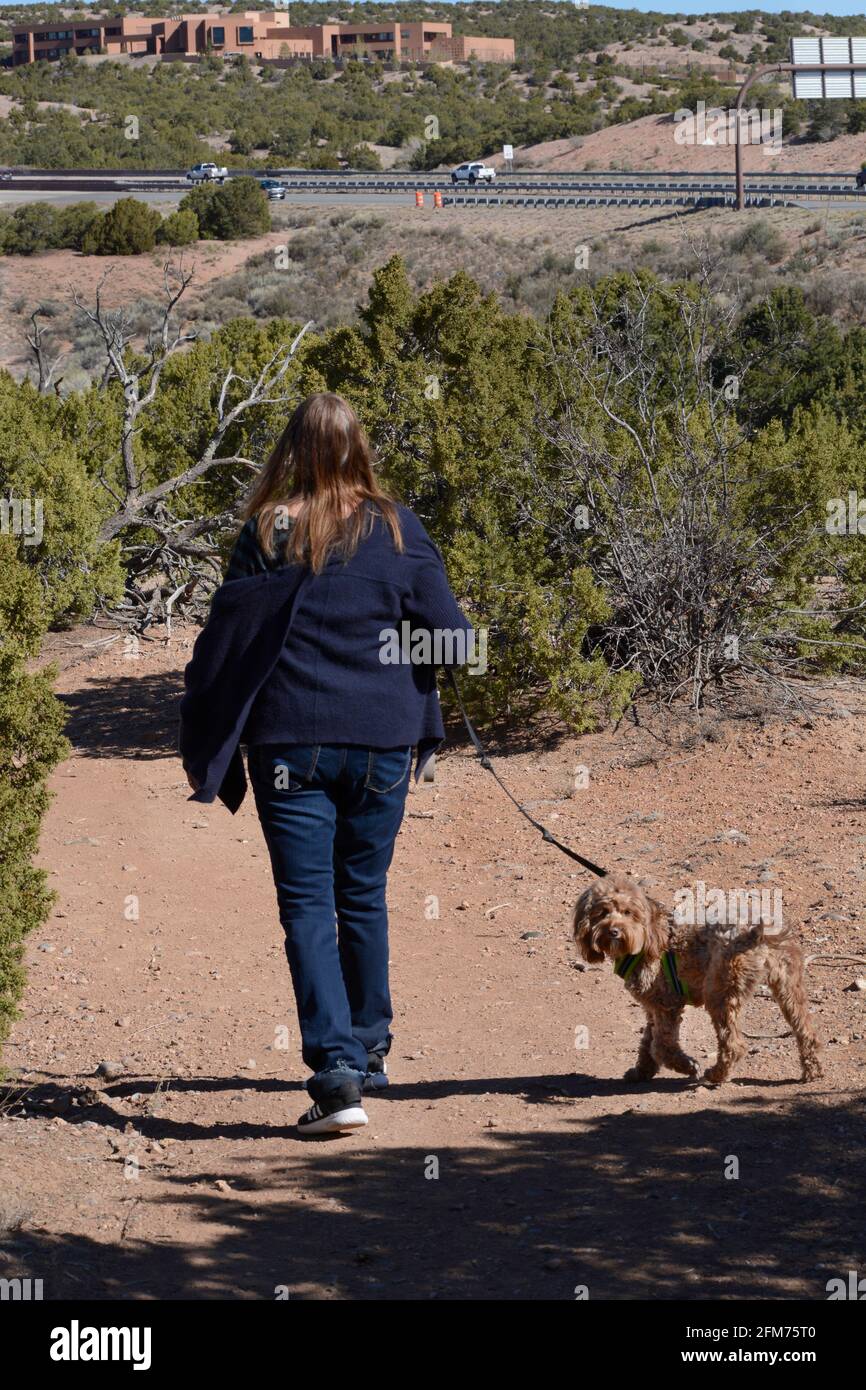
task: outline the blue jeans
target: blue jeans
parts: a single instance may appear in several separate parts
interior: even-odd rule
[[[411,761],[411,747],[377,750],[351,745],[253,745],[247,757],[257,809],[270,855],[301,1031],[303,1059],[314,1073],[306,1085],[315,1100],[350,1080],[363,1082],[369,1051],[385,1055],[390,1047],[392,1012],[389,988],[386,878],[403,815]]]

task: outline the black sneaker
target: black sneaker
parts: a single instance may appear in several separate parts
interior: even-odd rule
[[[299,1119],[296,1126],[301,1134],[308,1135],[349,1132],[363,1127],[368,1123],[368,1118],[363,1108],[360,1087],[351,1081],[330,1092],[310,1107]]]
[[[367,1072],[361,1089],[368,1094],[388,1087],[387,1065],[385,1057],[375,1052],[369,1052],[367,1062]]]

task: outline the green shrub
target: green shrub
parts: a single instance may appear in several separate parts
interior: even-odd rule
[[[124,198],[117,202],[91,225],[83,239],[82,248],[85,254],[106,255],[133,255],[153,250],[156,243],[156,235],[161,222],[161,216],[157,210],[134,198]]]
[[[778,263],[784,258],[786,247],[784,238],[778,230],[765,219],[759,218],[752,221],[739,233],[731,237],[730,246],[734,252],[762,257],[772,264]]]
[[[206,239],[231,239],[256,236],[270,229],[270,215],[267,197],[255,178],[245,176],[231,179],[223,185],[204,184],[196,187],[180,201],[179,212],[194,212],[198,222],[200,236]]]
[[[305,152],[299,162],[301,168],[314,170],[338,170],[341,166],[337,153],[332,149],[316,145]]]
[[[365,144],[361,144],[348,147],[345,151],[345,158],[350,168],[360,170],[377,172],[382,170],[381,158],[376,150]]]
[[[30,255],[51,249],[66,248],[80,250],[86,234],[101,214],[96,204],[87,202],[57,208],[48,203],[23,204],[8,213],[4,212],[0,225],[0,248],[5,254]]]
[[[11,534],[0,533],[0,1043],[7,1037],[25,983],[22,961],[25,936],[44,922],[53,900],[45,872],[32,864],[38,848],[41,823],[48,804],[47,777],[69,748],[62,734],[65,711],[52,692],[53,669],[29,672],[26,665],[38,652],[47,617],[36,572],[17,558],[17,541]]]
[[[157,243],[178,247],[189,245],[198,241],[200,233],[198,219],[194,211],[190,208],[184,208],[173,213],[166,217],[157,231]]]
[[[105,490],[87,468],[87,433],[99,440],[103,414],[109,414],[109,403],[96,391],[60,402],[53,393],[42,395],[28,382],[16,384],[8,374],[0,371],[0,496],[41,498],[44,516],[42,541],[37,545],[21,545],[20,559],[40,573],[50,623],[67,624],[89,616],[99,596],[120,593],[120,571],[115,547],[99,544],[98,529],[111,501]]]
[[[70,249],[81,250],[89,231],[102,215],[99,205],[92,202],[82,202],[69,205],[56,209],[55,222],[55,246]]]
[[[14,210],[4,229],[3,248],[7,254],[29,255],[46,249],[54,245],[54,237],[56,213],[53,207],[46,203],[23,204]]]
[[[47,801],[46,777],[68,749],[62,734],[64,711],[52,692],[54,671],[29,669],[47,629],[90,615],[101,597],[117,598],[123,589],[117,545],[100,543],[98,533],[106,508],[105,495],[72,440],[84,438],[88,428],[99,438],[99,411],[107,409],[104,393],[94,392],[63,404],[52,394],[40,395],[30,383],[16,384],[7,373],[0,373],[0,1043],[8,1031],[23,986],[22,957],[24,937],[44,921],[52,900],[43,871],[32,866]]]

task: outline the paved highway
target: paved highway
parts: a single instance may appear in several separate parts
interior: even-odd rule
[[[0,207],[12,207],[26,203],[44,201],[56,206],[86,201],[109,206],[122,197],[133,196],[144,203],[162,208],[179,203],[187,189],[181,190],[168,189],[154,190],[110,189],[103,188],[72,191],[68,189],[48,191],[35,189],[10,188],[9,184],[1,184],[0,189]],[[414,193],[410,191],[388,194],[361,191],[351,194],[310,192],[289,195],[281,202],[277,202],[273,206],[310,205],[368,207],[386,204],[408,206],[414,205]]]
[[[732,203],[734,194],[733,172],[689,175],[654,171],[570,173],[504,174],[491,186],[452,185],[449,174],[409,173],[370,174],[317,171],[273,170],[286,187],[286,201],[329,204],[334,202],[411,204],[418,189],[429,195],[440,190],[446,205],[557,206],[615,204],[689,206]],[[8,204],[39,199],[65,203],[85,198],[107,203],[131,194],[151,203],[176,203],[190,187],[182,171],[53,170],[14,170],[9,181],[0,185],[0,200]],[[855,184],[855,174],[794,174],[762,173],[746,177],[747,201],[754,205],[814,205],[815,201],[855,204],[866,196]],[[230,178],[249,172],[260,178],[263,171],[235,170]]]

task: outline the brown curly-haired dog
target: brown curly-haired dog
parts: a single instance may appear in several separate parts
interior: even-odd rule
[[[809,1018],[803,979],[804,963],[802,951],[784,932],[769,936],[759,924],[732,938],[715,926],[681,924],[625,874],[609,874],[583,892],[574,909],[573,932],[578,949],[587,962],[596,964],[610,958],[629,991],[645,1008],[647,1019],[635,1066],[625,1072],[625,1080],[648,1081],[663,1066],[690,1077],[697,1076],[697,1063],[681,1049],[678,1034],[685,1003],[707,1008],[718,1038],[718,1057],[704,1078],[715,1085],[725,1081],[747,1047],[737,1027],[741,1010],[758,985],[765,982],[796,1038],[804,1081],[820,1078],[819,1043]]]

